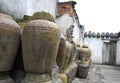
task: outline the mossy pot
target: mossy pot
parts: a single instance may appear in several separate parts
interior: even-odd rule
[[[65,47],[66,43],[66,42],[64,38],[60,38],[60,41],[59,48],[56,60],[57,64],[61,70],[61,67],[62,69],[65,59],[65,55],[66,45]]]
[[[65,59],[63,67],[65,69],[67,67],[68,67],[70,56],[72,47],[70,43],[67,41],[66,42],[66,46],[65,44],[66,48],[65,55]]]
[[[11,70],[12,66],[13,66],[14,60],[17,54],[17,49],[18,51],[21,35],[20,28],[18,24],[14,21],[12,20],[10,16],[4,15],[6,16],[2,15],[2,17],[0,14],[0,72],[3,71],[7,71]]]
[[[78,49],[78,55],[77,56],[79,60],[84,61],[88,61],[90,59],[91,55],[91,50],[85,45],[83,45],[82,48]]]
[[[52,70],[54,64],[56,60],[57,55],[60,41],[60,32],[58,26],[54,23],[47,20],[36,19],[38,20],[33,20],[27,23],[24,28],[23,31],[22,44],[23,60],[25,69],[27,72],[42,73],[50,73]]]
[[[69,64],[70,64],[75,61],[76,53],[76,45],[73,41],[73,43],[71,43],[71,51],[69,60]]]

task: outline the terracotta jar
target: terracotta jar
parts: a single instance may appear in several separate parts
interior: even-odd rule
[[[60,38],[60,41],[59,48],[56,60],[57,64],[61,70],[61,67],[62,69],[65,59],[65,54],[66,46],[65,48],[66,42],[64,38]]]
[[[0,14],[0,72],[3,71],[7,71],[11,70],[14,60],[16,56],[19,45],[21,33],[20,32],[20,28],[18,24],[14,21],[12,19],[10,16],[2,14]]]
[[[59,46],[60,38],[60,34],[58,26],[54,23],[46,20],[42,20],[38,19],[39,20],[33,20],[27,23],[28,24],[24,27],[23,31],[22,44],[23,58],[25,69],[27,72],[42,73],[50,73],[52,69],[55,62]]]

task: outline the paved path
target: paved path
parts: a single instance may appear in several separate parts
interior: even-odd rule
[[[120,83],[120,67],[113,66],[103,65],[91,65],[90,70],[89,68],[89,73],[87,79],[80,79],[80,81],[75,83]]]

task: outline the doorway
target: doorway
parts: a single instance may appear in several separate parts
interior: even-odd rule
[[[117,45],[117,41],[113,40],[105,40],[103,44],[102,55],[102,64],[112,65],[116,65],[116,55]]]

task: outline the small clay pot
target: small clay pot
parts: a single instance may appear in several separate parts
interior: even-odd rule
[[[101,38],[99,37],[101,36],[99,32],[97,34],[97,38]]]
[[[103,38],[106,36],[104,32],[102,32],[101,35],[102,39]]]
[[[89,37],[93,36],[92,35],[91,31],[89,31],[88,36]]]
[[[88,35],[86,31],[84,34],[84,37],[87,37]]]
[[[110,38],[114,38],[114,34],[112,33],[110,33]]]
[[[78,55],[77,56],[80,61],[88,61],[90,59],[91,55],[91,51],[88,47],[87,45],[83,45],[82,48],[78,49]]]
[[[110,36],[109,32],[106,32],[106,38],[109,38]]]
[[[94,31],[92,34],[93,39],[95,36],[96,38],[96,33]]]

